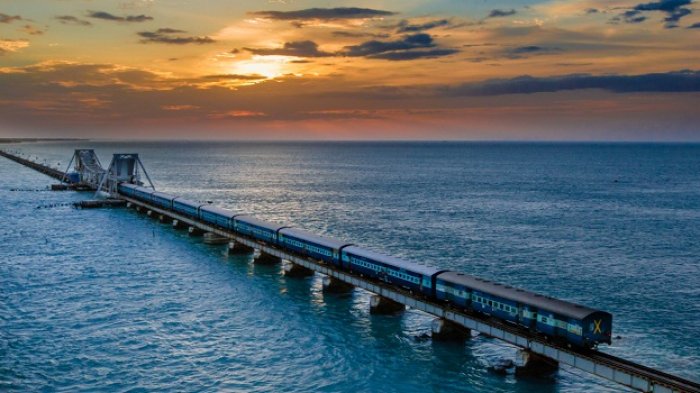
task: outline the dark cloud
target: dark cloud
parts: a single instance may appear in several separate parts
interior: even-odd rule
[[[446,26],[450,25],[450,21],[446,19],[441,19],[419,24],[410,24],[407,20],[403,20],[398,24],[397,32],[402,33],[420,32],[438,27]]]
[[[139,41],[142,43],[158,43],[178,45],[195,44],[208,44],[217,42],[208,36],[186,36],[180,35],[187,32],[182,30],[169,28],[161,28],[153,32],[138,32],[137,34],[143,38]]]
[[[413,60],[424,58],[434,58],[446,56],[454,54],[459,51],[455,49],[446,48],[444,49],[416,50],[400,51],[389,52],[368,56],[368,58],[390,60],[394,61]]]
[[[432,58],[450,55],[458,52],[456,49],[438,48],[430,34],[422,33],[407,35],[398,40],[390,41],[380,41],[376,40],[368,41],[358,45],[346,46],[340,54],[352,57],[364,57],[376,59],[393,60],[412,60],[420,58]]]
[[[692,9],[685,7],[692,3],[692,0],[661,0],[652,2],[639,4],[627,11],[611,20],[615,22],[623,20],[627,23],[640,23],[648,18],[642,14],[646,12],[663,12],[667,14],[664,20],[666,28],[676,28],[680,19],[692,13]]]
[[[356,56],[369,56],[392,51],[403,50],[407,50],[419,48],[429,48],[435,46],[433,39],[429,34],[419,33],[405,36],[401,39],[393,41],[380,41],[376,40],[368,41],[358,45],[346,46],[343,53],[347,56],[355,57]]]
[[[591,14],[596,14],[600,12],[598,9],[594,8],[587,8],[585,12],[590,15]]]
[[[2,13],[0,13],[0,23],[8,24],[13,22],[16,21],[22,21],[23,19],[21,16],[17,15],[12,16]]]
[[[358,19],[378,17],[394,15],[394,12],[364,8],[350,7],[342,7],[338,8],[313,8],[294,11],[260,11],[248,13],[251,15],[269,19],[280,20],[328,20],[351,19]]]
[[[518,12],[514,9],[506,10],[496,9],[492,9],[494,10],[491,10],[487,17],[488,18],[490,18],[505,17],[514,15]]]
[[[534,55],[539,55],[560,53],[564,49],[553,47],[545,47],[534,45],[529,45],[525,46],[521,46],[507,49],[504,56],[513,59],[518,59],[528,57]]]
[[[114,15],[110,13],[102,11],[90,11],[87,16],[91,18],[111,21],[122,22],[132,22],[137,23],[151,21],[155,18],[145,15],[134,15],[120,16]]]
[[[600,89],[616,93],[661,92],[700,92],[700,71],[680,71],[676,72],[635,75],[607,75],[597,76],[585,74],[578,74],[555,77],[537,77],[525,76],[509,79],[497,79],[474,83],[468,83],[451,87],[444,87],[437,90],[442,94],[453,96],[491,96],[515,94],[527,94],[589,89]]]
[[[93,25],[92,24],[91,22],[77,18],[78,17],[67,15],[63,15],[65,16],[56,16],[54,19],[58,20],[60,23],[68,25],[89,26]]]
[[[318,48],[318,44],[309,40],[304,41],[286,42],[283,47],[270,49],[262,48],[258,49],[254,48],[243,48],[246,50],[254,54],[263,56],[270,55],[295,56],[300,57],[322,57],[333,56],[332,53],[320,51]]]
[[[204,80],[215,80],[219,81],[222,80],[257,80],[266,79],[266,77],[261,75],[255,74],[218,74],[214,75],[207,75],[201,78]]]
[[[700,22],[698,22],[693,24],[687,27],[690,29],[700,29]]]
[[[365,37],[376,38],[388,38],[389,36],[388,34],[378,33],[359,32],[341,31],[336,31],[332,32],[333,37],[350,38],[361,38]]]
[[[27,34],[32,35],[43,35],[45,31],[38,28],[32,25],[28,24],[22,27],[22,31]]]

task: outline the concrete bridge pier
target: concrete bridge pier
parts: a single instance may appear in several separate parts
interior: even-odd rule
[[[518,351],[518,352],[515,364],[515,376],[539,376],[548,375],[554,372],[558,369],[559,365],[557,361],[551,358],[538,354],[526,349],[523,349]]]
[[[441,318],[437,318],[432,321],[431,327],[433,340],[444,341],[458,341],[467,339],[471,337],[471,330],[451,321]]]
[[[170,217],[163,214],[160,214],[158,217],[159,221],[162,223],[169,223],[171,219]]]
[[[188,232],[189,236],[199,236],[203,235],[203,231],[197,227],[191,226],[188,228]]]
[[[277,264],[282,262],[282,258],[269,254],[265,253],[257,249],[254,255],[254,263],[257,264],[268,265]]]
[[[223,244],[227,244],[229,240],[228,238],[212,232],[206,232],[203,236],[203,242],[206,244],[214,245]]]
[[[228,244],[227,249],[227,254],[230,255],[244,255],[254,253],[254,249],[245,245],[241,243],[238,243],[234,241],[230,241]]]
[[[324,276],[322,283],[324,292],[333,293],[346,293],[351,292],[354,288],[354,286],[331,276]]]
[[[394,301],[388,298],[378,295],[373,295],[370,299],[370,314],[394,314],[402,312],[405,310],[405,305]]]
[[[131,202],[127,202],[126,207],[128,208],[132,208],[134,206]]]
[[[173,219],[172,223],[172,227],[176,229],[180,229],[185,227],[186,225],[182,222],[176,219]]]
[[[154,216],[154,212],[151,210],[147,210],[146,214],[148,217],[152,217]]]
[[[303,266],[289,262],[283,266],[284,273],[286,277],[300,278],[309,277],[314,275],[314,271]]]
[[[142,207],[137,205],[135,208],[136,212],[140,213],[140,211],[141,213],[143,209]]]

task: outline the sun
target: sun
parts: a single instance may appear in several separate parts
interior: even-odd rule
[[[269,79],[278,77],[290,71],[287,69],[287,65],[293,58],[286,56],[264,56],[254,55],[249,59],[243,60],[233,63],[231,71],[236,74],[242,74],[247,75],[252,74],[256,74],[264,76]]]

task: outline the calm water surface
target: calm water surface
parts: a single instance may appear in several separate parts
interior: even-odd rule
[[[68,143],[5,145],[65,167],[75,147],[95,148],[106,166],[113,152],[138,152],[158,189],[354,242],[379,251],[438,266],[452,268],[613,312],[616,340],[605,351],[698,380],[700,376],[700,145],[656,145],[377,143],[279,144],[247,143]],[[421,337],[429,331],[431,318],[411,309],[400,317],[369,316],[367,294],[359,290],[348,296],[323,296],[319,278],[285,279],[276,267],[253,266],[246,257],[225,258],[221,246],[207,246],[183,233],[127,210],[75,210],[68,205],[90,194],[41,191],[53,180],[5,159],[0,159],[0,391],[240,391],[411,392],[440,391],[483,392],[614,392],[620,388],[564,367],[553,378],[523,379],[494,375],[486,367],[499,359],[513,357],[516,349],[480,336],[460,345],[434,343]]]

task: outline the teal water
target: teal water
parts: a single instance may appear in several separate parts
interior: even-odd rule
[[[106,166],[112,152],[139,152],[158,189],[355,242],[386,253],[471,273],[613,312],[616,340],[605,351],[696,380],[700,378],[700,145],[416,143],[69,143],[5,145],[65,167],[75,147],[94,147]],[[286,279],[276,267],[253,266],[245,257],[225,257],[221,246],[207,246],[183,233],[127,210],[75,210],[68,205],[90,194],[40,191],[53,180],[5,159],[0,159],[0,391],[365,391],[562,392],[619,391],[619,387],[564,367],[552,378],[530,379],[498,376],[488,371],[488,364],[514,355],[516,349],[481,336],[460,345],[436,343],[421,337],[429,331],[431,318],[412,309],[399,317],[369,316],[367,294],[358,290],[349,296],[323,295],[319,279]]]

